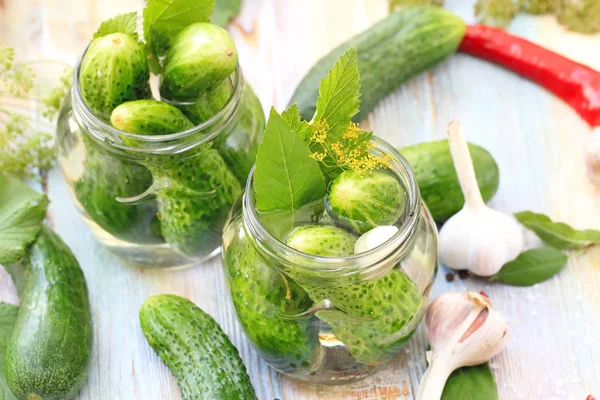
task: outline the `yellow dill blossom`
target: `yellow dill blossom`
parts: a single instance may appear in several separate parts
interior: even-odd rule
[[[351,122],[350,122],[344,134],[343,138],[348,139],[356,139],[358,138],[360,133],[361,133],[361,129],[359,128],[358,124]]]
[[[326,154],[327,153],[321,152],[314,152],[309,156],[312,158],[320,162],[325,158]]]
[[[319,120],[314,122],[311,126],[313,133],[311,137],[311,141],[317,143],[321,143],[321,144],[325,142],[327,138],[327,132],[329,128],[327,121],[323,120]]]

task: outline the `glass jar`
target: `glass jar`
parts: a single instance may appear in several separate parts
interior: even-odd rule
[[[408,200],[398,232],[382,245],[363,253],[342,257],[313,256],[290,248],[270,234],[259,219],[254,200],[253,171],[249,176],[244,195],[236,202],[224,230],[222,259],[236,313],[245,333],[261,356],[275,369],[293,378],[320,384],[339,384],[365,377],[393,358],[415,331],[425,312],[437,269],[437,229],[429,211],[421,200],[415,177],[407,162],[394,148],[378,139],[374,139],[376,156],[390,155],[391,163],[389,169],[405,187]]]
[[[77,208],[96,238],[111,251],[136,264],[146,267],[178,267],[200,262],[219,253],[222,229],[231,205],[240,194],[253,163],[265,123],[263,111],[259,101],[249,85],[245,84],[239,68],[227,79],[233,93],[224,106],[209,120],[186,131],[165,135],[136,135],[117,130],[92,112],[84,102],[78,85],[81,60],[76,67],[71,93],[65,101],[60,112],[57,128],[57,143],[59,164]]]

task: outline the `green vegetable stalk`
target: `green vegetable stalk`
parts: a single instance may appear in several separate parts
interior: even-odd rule
[[[221,229],[230,206],[241,192],[241,185],[225,163],[217,150],[212,147],[212,142],[196,146],[184,153],[172,154],[149,154],[143,162],[152,174],[156,187],[158,206],[158,215],[161,222],[161,232],[168,243],[180,253],[190,257],[204,257],[217,247],[220,241]],[[111,121],[116,128],[126,132],[137,134],[158,135],[179,132],[194,126],[179,109],[167,103],[150,100],[141,100],[122,104],[113,111]],[[135,141],[130,138],[128,144],[135,146]]]

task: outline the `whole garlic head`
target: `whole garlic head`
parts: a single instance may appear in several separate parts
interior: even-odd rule
[[[438,297],[429,305],[424,318],[427,335],[432,349],[430,365],[421,382],[417,400],[440,400],[446,381],[452,372],[460,367],[478,365],[486,362],[500,352],[506,343],[508,328],[506,320],[496,311],[492,308],[490,300],[486,296],[473,292],[466,293],[446,293]]]
[[[453,269],[466,269],[477,275],[486,277],[491,276],[498,272],[504,264],[516,258],[522,250],[524,245],[523,230],[514,218],[486,206],[480,193],[467,144],[461,132],[458,121],[453,121],[449,126],[448,134],[450,147],[455,167],[465,199],[465,204],[463,209],[449,219],[440,230],[439,239],[439,253],[441,263]]]

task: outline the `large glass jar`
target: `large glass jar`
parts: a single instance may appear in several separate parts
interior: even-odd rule
[[[431,215],[421,200],[415,178],[406,160],[390,145],[375,138],[374,154],[391,156],[390,172],[396,175],[405,188],[408,200],[397,233],[382,245],[363,253],[342,257],[313,256],[290,248],[270,234],[260,220],[255,207],[252,171],[247,183],[245,193],[235,204],[224,231],[222,259],[236,313],[245,333],[261,356],[275,369],[294,378],[321,384],[338,384],[365,377],[394,357],[416,329],[424,314],[437,268],[437,230]]]
[[[84,102],[78,85],[79,63],[76,68],[71,92],[60,111],[57,129],[58,160],[74,201],[83,218],[97,239],[111,251],[134,263],[147,267],[179,267],[202,261],[218,253],[223,226],[232,204],[242,191],[255,157],[258,143],[264,129],[264,114],[259,101],[249,85],[245,84],[239,68],[227,79],[233,93],[224,107],[209,120],[186,131],[165,135],[146,136],[130,134],[116,129],[93,113]]]

